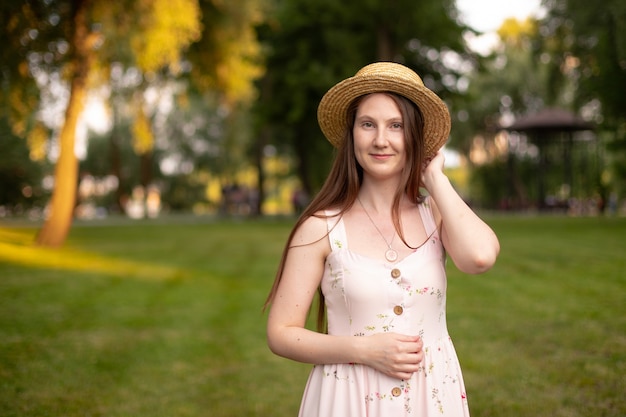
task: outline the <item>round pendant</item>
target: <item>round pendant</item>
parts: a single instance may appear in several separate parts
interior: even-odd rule
[[[392,262],[396,261],[398,258],[398,254],[395,250],[390,248],[385,253],[385,259],[386,257],[387,261]]]

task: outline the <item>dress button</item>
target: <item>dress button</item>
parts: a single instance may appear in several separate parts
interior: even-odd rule
[[[396,397],[400,396],[402,392],[400,387],[394,387],[391,391],[392,396]]]
[[[403,307],[399,305],[396,305],[393,310],[396,315],[400,315],[403,314]]]
[[[399,278],[401,274],[400,270],[396,268],[395,268],[391,270],[391,276],[395,279]]]

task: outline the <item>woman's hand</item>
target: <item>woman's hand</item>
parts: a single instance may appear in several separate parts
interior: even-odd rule
[[[409,379],[413,373],[418,371],[423,358],[423,342],[419,336],[412,336],[395,333],[382,333],[362,338],[366,341],[365,353],[365,357],[361,363],[377,370],[391,377],[399,379]]]
[[[440,150],[430,161],[426,161],[422,171],[422,182],[432,199],[431,205],[436,222],[439,226],[443,244],[447,253],[460,271],[472,274],[485,272],[494,265],[500,249],[497,237],[491,228],[475,214],[456,191],[443,171],[444,163],[444,155]]]
[[[439,175],[443,174],[444,167],[445,157],[442,151],[440,150],[431,158],[425,160],[424,165],[422,169],[422,181],[426,189],[430,194],[432,192],[431,188],[435,178]]]

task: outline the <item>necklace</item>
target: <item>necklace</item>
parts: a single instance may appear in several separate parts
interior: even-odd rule
[[[374,227],[380,235],[386,244],[387,244],[388,248],[385,252],[385,259],[390,262],[394,262],[398,259],[398,255],[397,251],[392,248],[392,244],[396,234],[395,230],[390,242],[387,242],[385,237],[375,223],[365,208],[359,197],[356,198],[363,209],[366,215]]]

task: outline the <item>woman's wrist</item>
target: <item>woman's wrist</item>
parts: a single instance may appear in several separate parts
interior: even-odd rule
[[[449,184],[449,180],[447,176],[441,171],[434,171],[436,172],[425,173],[423,177],[424,182],[424,186],[431,195],[438,189],[439,189],[441,185]]]
[[[356,336],[352,336],[351,339],[350,347],[352,351],[351,357],[353,357],[350,363],[367,364],[367,357],[368,349],[366,345],[367,339],[366,337]]]

